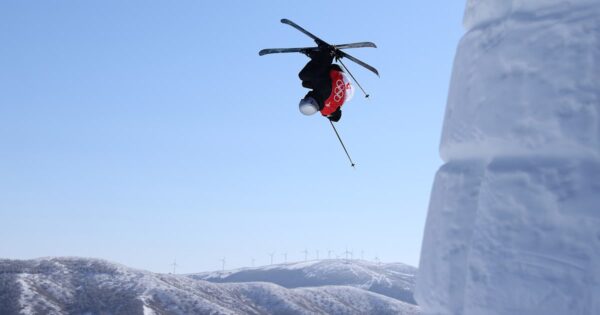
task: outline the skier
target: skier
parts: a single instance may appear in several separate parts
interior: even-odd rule
[[[379,76],[377,69],[341,50],[343,49],[369,47],[377,48],[373,42],[362,42],[334,45],[329,44],[288,19],[282,19],[281,23],[289,25],[308,36],[315,41],[318,47],[275,48],[263,49],[258,52],[260,56],[269,54],[288,53],[304,53],[311,59],[299,73],[299,77],[302,81],[302,86],[311,89],[299,103],[299,110],[305,115],[313,115],[319,110],[323,116],[327,117],[353,168],[355,166],[333,122],[339,121],[342,113],[341,108],[345,102],[352,98],[354,91],[353,87],[340,67],[332,62],[334,58],[340,63],[368,99],[368,95],[342,61],[342,57],[354,62]]]
[[[334,122],[338,122],[342,116],[341,108],[345,101],[349,99],[353,93],[352,86],[344,75],[342,69],[336,64],[332,63],[336,53],[325,46],[321,46],[319,50],[310,50],[303,52],[311,59],[299,73],[299,77],[302,81],[302,86],[311,90],[306,95],[299,103],[299,110],[305,115],[311,115],[319,111],[324,116]]]

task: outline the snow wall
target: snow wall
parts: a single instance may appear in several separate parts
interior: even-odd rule
[[[425,314],[544,314],[600,314],[600,0],[469,0],[466,7],[464,23],[467,32],[460,42],[455,60],[444,123],[440,151],[444,164],[437,173],[432,192],[423,242],[416,297]]]

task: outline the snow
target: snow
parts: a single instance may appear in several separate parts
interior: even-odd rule
[[[400,314],[413,315],[420,314],[419,306],[360,288],[344,285],[327,285],[316,287],[309,286],[290,288],[267,282],[214,283],[195,278],[191,275],[156,274],[131,268],[101,260],[80,258],[46,258],[33,260],[0,260],[0,314],[221,314]],[[301,271],[300,265],[307,267],[320,265],[321,261],[310,264],[290,265],[297,271]],[[337,265],[341,269],[353,269],[353,262]],[[395,264],[390,264],[392,273],[398,269]]]
[[[545,155],[569,157],[575,155],[598,155],[600,151],[600,122],[598,84],[600,77],[600,43],[598,15],[600,6],[596,5],[540,18],[529,16],[509,16],[501,22],[473,30],[466,34],[460,44],[456,57],[444,124],[441,147],[442,158],[446,161],[457,159],[482,158],[506,155]],[[487,1],[493,3],[502,1]]]
[[[445,163],[437,173],[432,191],[422,250],[416,293],[417,300],[425,314],[600,314],[600,231],[600,94],[600,1],[535,0],[469,0],[464,19],[467,31],[459,45],[453,70],[440,148],[440,153]]]
[[[467,4],[464,19],[464,27],[469,30],[475,27],[500,20],[511,16],[515,16],[527,14],[540,15],[550,14],[554,12],[563,12],[584,6],[597,4],[597,0],[467,0]]]
[[[147,303],[145,298],[142,298],[143,303],[144,303],[142,307],[144,308],[142,309],[143,315],[158,315]]]
[[[18,285],[21,291],[22,292],[19,300],[19,304],[23,306],[22,311],[25,314],[34,314],[33,306],[29,301],[33,298],[34,294],[26,281],[23,277],[18,277],[17,282]]]
[[[270,282],[288,288],[309,287],[316,287],[336,285],[352,286],[394,298],[410,304],[415,304],[413,293],[415,281],[416,268],[399,263],[382,264],[361,260],[327,259],[281,264],[251,268],[246,268],[222,272],[211,272],[187,275],[190,277],[217,283],[228,282]]]

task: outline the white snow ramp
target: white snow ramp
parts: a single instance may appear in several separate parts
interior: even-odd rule
[[[440,149],[444,162],[435,179],[423,243],[416,293],[417,300],[425,314],[526,314],[600,314],[600,0],[472,0],[467,3],[464,22],[467,31],[459,45],[453,71]]]

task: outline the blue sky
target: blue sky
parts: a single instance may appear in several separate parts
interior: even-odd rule
[[[0,5],[0,87],[0,257],[21,259],[48,256],[81,256],[102,258],[139,268],[166,273],[176,258],[181,272],[218,269],[224,256],[229,268],[270,263],[268,253],[276,252],[275,261],[304,259],[303,249],[325,256],[328,249],[340,254],[347,248],[360,256],[417,265],[433,175],[441,163],[438,153],[439,138],[455,48],[462,33],[463,1],[388,1],[376,3],[345,1],[258,1],[181,1],[177,2],[107,1],[3,1]],[[380,69],[380,79],[348,61],[347,65],[372,96],[369,101],[357,95],[344,108],[344,115],[337,127],[358,167],[353,171],[326,119],[317,116],[305,117],[298,112],[297,102],[306,93],[296,75],[309,59],[299,54],[257,56],[260,48],[312,46],[311,39],[278,21],[285,16],[333,44],[371,40],[380,47],[346,51]]]

